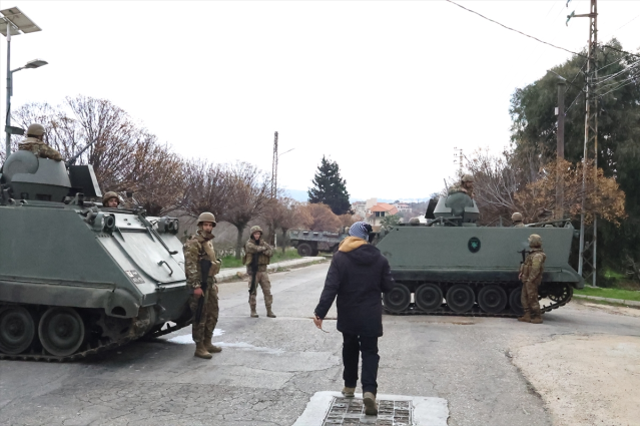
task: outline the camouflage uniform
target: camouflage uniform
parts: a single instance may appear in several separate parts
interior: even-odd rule
[[[199,343],[206,339],[210,340],[217,322],[219,313],[218,298],[218,291],[214,275],[218,273],[220,268],[220,263],[216,258],[212,243],[213,235],[206,236],[200,229],[196,234],[185,243],[183,249],[185,261],[185,271],[187,278],[187,287],[192,291],[197,288],[201,288],[201,281],[202,277],[201,272],[200,260],[204,258],[211,260],[212,264],[207,281],[207,289],[204,295],[204,303],[200,322],[192,325],[192,335],[194,342]],[[195,316],[198,304],[198,297],[191,295],[189,302],[190,307]],[[213,257],[207,254],[207,251],[213,252]],[[211,250],[206,250],[205,245],[208,245]]]
[[[466,174],[462,176],[460,181],[454,185],[449,188],[448,193],[449,194],[460,192],[467,194],[469,197],[473,198],[474,194],[473,193],[473,185],[472,187],[474,181],[471,175]]]
[[[525,223],[524,225],[523,220],[522,214],[518,212],[514,212],[512,215],[511,219],[513,223],[513,227],[518,228],[525,227]]]
[[[58,161],[62,160],[61,154],[56,150],[50,147],[38,138],[34,137],[26,137],[19,145],[19,150],[24,150],[32,152],[35,155],[42,158],[47,158]]]
[[[259,284],[262,289],[263,294],[268,316],[275,317],[271,309],[273,300],[271,292],[271,286],[267,271],[267,266],[270,262],[270,259],[273,254],[273,248],[261,238],[257,241],[253,239],[253,233],[259,231],[262,235],[262,230],[257,226],[251,227],[251,236],[245,245],[245,252],[244,263],[247,267],[247,273],[249,276],[249,290],[251,287],[253,270],[251,265],[254,253],[258,253],[258,266],[256,276],[256,286],[249,296],[249,300],[252,316],[257,317],[256,310],[257,285]]]
[[[521,298],[521,302],[525,313],[521,320],[525,322],[529,321],[538,323],[542,321],[541,316],[541,312],[538,300],[538,288],[542,280],[542,276],[544,269],[544,264],[546,256],[541,247],[541,243],[537,243],[532,240],[530,244],[532,249],[526,258],[521,268],[521,279],[523,283]],[[529,238],[537,237],[538,242],[540,241],[540,237],[534,234]]]

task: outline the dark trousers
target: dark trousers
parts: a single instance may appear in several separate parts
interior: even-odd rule
[[[345,387],[349,387],[356,388],[358,379],[358,366],[360,354],[362,352],[362,367],[361,380],[363,393],[368,392],[377,393],[377,375],[379,360],[377,340],[378,342],[378,337],[366,336],[360,336],[353,334],[343,333],[343,363],[344,367],[343,376]]]

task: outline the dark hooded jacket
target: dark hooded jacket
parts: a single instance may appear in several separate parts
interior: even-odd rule
[[[365,240],[354,237],[348,237],[342,242],[338,251],[333,257],[325,282],[319,303],[315,310],[315,314],[323,320],[337,295],[337,328],[340,332],[359,335],[378,337],[383,335],[381,293],[389,292],[394,284],[388,261],[377,248],[369,244]]]

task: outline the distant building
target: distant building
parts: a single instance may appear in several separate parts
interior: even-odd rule
[[[409,204],[403,203],[394,203],[394,205],[399,212],[411,211],[411,208]]]
[[[382,219],[386,216],[390,215],[394,215],[398,213],[398,209],[394,206],[390,204],[384,203],[377,203],[369,208],[369,213],[367,216],[367,222],[373,226],[380,226]]]

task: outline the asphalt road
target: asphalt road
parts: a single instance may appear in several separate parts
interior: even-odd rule
[[[267,318],[259,295],[259,319],[249,318],[246,283],[225,283],[220,285],[221,313],[214,342],[225,349],[210,360],[196,359],[188,328],[156,340],[136,342],[85,361],[66,364],[0,360],[0,425],[168,425],[281,426],[294,424],[313,394],[320,391],[338,391],[342,388],[341,337],[333,321],[325,321],[326,334],[316,330],[310,318],[319,297],[328,265],[322,264],[270,276],[273,286],[275,319]],[[546,316],[544,325],[523,324],[511,319],[420,316],[384,316],[385,335],[380,341],[379,393],[443,398],[448,401],[451,426],[519,426],[552,425],[541,399],[511,362],[510,351],[516,347],[548,341],[557,334],[608,334],[640,336],[640,318],[607,314],[571,304]],[[328,317],[336,317],[333,309]]]

